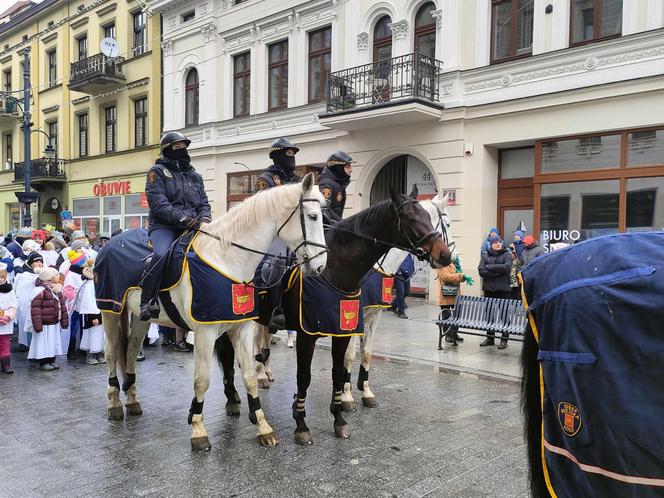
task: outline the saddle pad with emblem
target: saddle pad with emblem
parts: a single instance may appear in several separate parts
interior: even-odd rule
[[[303,277],[300,271],[296,268],[289,277],[286,293],[294,293],[298,301],[297,316],[287,313],[286,318],[287,326],[293,330],[300,330],[310,335],[329,336],[342,336],[363,335],[363,314],[361,306],[361,290],[349,295],[344,294],[332,286],[323,277]]]
[[[595,496],[664,496],[664,468],[662,456],[664,445],[664,361],[664,232],[648,232],[611,235],[592,239],[537,258],[522,270],[523,299],[528,309],[531,327],[539,345],[540,382],[543,387],[543,450],[550,494],[560,497]]]
[[[375,269],[371,269],[365,276],[361,288],[361,307],[364,308],[376,307],[381,308],[390,308],[393,298],[394,276],[386,274]]]

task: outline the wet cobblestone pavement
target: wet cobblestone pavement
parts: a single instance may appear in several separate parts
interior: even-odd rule
[[[24,359],[25,353],[13,353],[14,376],[0,375],[0,497],[65,496],[257,496],[322,496],[413,497],[426,496],[491,497],[528,496],[526,466],[517,384],[452,373],[416,363],[379,359],[372,363],[371,384],[379,403],[378,409],[359,408],[346,416],[351,428],[351,440],[335,439],[329,407],[331,388],[331,363],[329,350],[319,346],[314,359],[312,384],[307,401],[307,420],[315,443],[301,448],[294,443],[290,405],[295,387],[295,353],[280,339],[272,349],[272,365],[276,380],[271,389],[260,393],[263,407],[281,442],[277,448],[260,448],[247,415],[246,398],[238,372],[235,381],[242,398],[241,417],[232,419],[225,414],[221,376],[215,364],[204,410],[205,422],[213,447],[210,453],[191,454],[187,413],[193,393],[193,355],[164,348],[146,348],[146,361],[139,364],[137,379],[144,415],[116,423],[106,420],[106,367],[58,360],[61,370],[41,373]]]

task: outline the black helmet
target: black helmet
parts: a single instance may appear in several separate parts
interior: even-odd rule
[[[300,149],[294,145],[291,141],[287,139],[282,137],[275,140],[272,143],[269,150],[269,157],[273,159],[273,153],[280,150],[289,149],[293,149],[296,153]]]
[[[350,155],[342,151],[336,151],[328,157],[326,165],[329,167],[337,165],[341,165],[350,164],[354,162]]]
[[[160,153],[166,148],[177,142],[184,142],[188,147],[191,142],[184,134],[176,131],[171,131],[162,135],[160,142]]]

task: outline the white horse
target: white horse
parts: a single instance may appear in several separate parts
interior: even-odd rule
[[[196,251],[201,257],[226,274],[241,282],[252,281],[257,265],[276,237],[280,237],[294,253],[304,273],[308,275],[319,275],[324,269],[327,261],[321,206],[325,201],[314,181],[313,174],[307,174],[301,183],[273,188],[247,199],[213,222],[204,225],[193,243]],[[189,279],[185,278],[169,290],[171,299],[190,329],[195,333],[195,353],[194,396],[189,413],[189,422],[192,427],[191,440],[192,450],[209,450],[211,446],[203,422],[202,408],[210,377],[210,365],[216,339],[225,333],[232,342],[242,374],[249,400],[250,420],[257,425],[259,442],[265,446],[275,446],[278,441],[260,406],[253,366],[253,321],[223,324],[196,324],[189,313],[193,291]],[[121,389],[125,392],[127,415],[140,415],[142,411],[136,392],[135,376],[137,354],[151,322],[142,322],[137,318],[140,312],[140,290],[129,290],[122,315],[104,312],[103,323],[106,336],[106,355],[109,373],[108,400],[108,415],[110,419],[123,419],[123,413],[116,367],[118,363],[125,379]],[[153,323],[174,326],[162,309],[162,314]],[[128,333],[128,311],[134,316]]]
[[[376,398],[369,386],[369,373],[373,347],[374,336],[384,309],[380,307],[364,308],[364,336],[352,336],[345,355],[344,364],[346,379],[342,396],[342,406],[345,411],[355,411],[355,402],[352,394],[350,378],[356,353],[358,338],[360,343],[360,369],[357,386],[361,393],[361,400],[365,407],[373,408],[377,406]],[[443,239],[451,250],[453,258],[457,255],[456,246],[451,233],[451,221],[447,210],[448,204],[448,196],[440,193],[430,200],[419,202],[429,214],[434,228],[443,234]],[[381,263],[381,271],[394,276],[408,252],[394,248],[387,253],[385,258]]]

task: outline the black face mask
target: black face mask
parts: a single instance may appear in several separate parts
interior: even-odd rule
[[[187,150],[183,148],[174,150],[170,148],[164,149],[164,156],[172,160],[182,161],[188,163],[190,162],[190,157]]]
[[[7,282],[3,284],[0,284],[0,293],[7,293],[11,291],[12,289],[12,285],[9,283]]]
[[[334,174],[342,183],[346,183],[350,182],[350,175],[348,175],[345,171],[345,165],[335,165],[331,167],[330,168],[330,169]]]
[[[286,155],[285,150],[278,150],[273,155],[273,159],[274,163],[282,169],[288,171],[293,171],[295,168],[295,156],[290,156]]]

